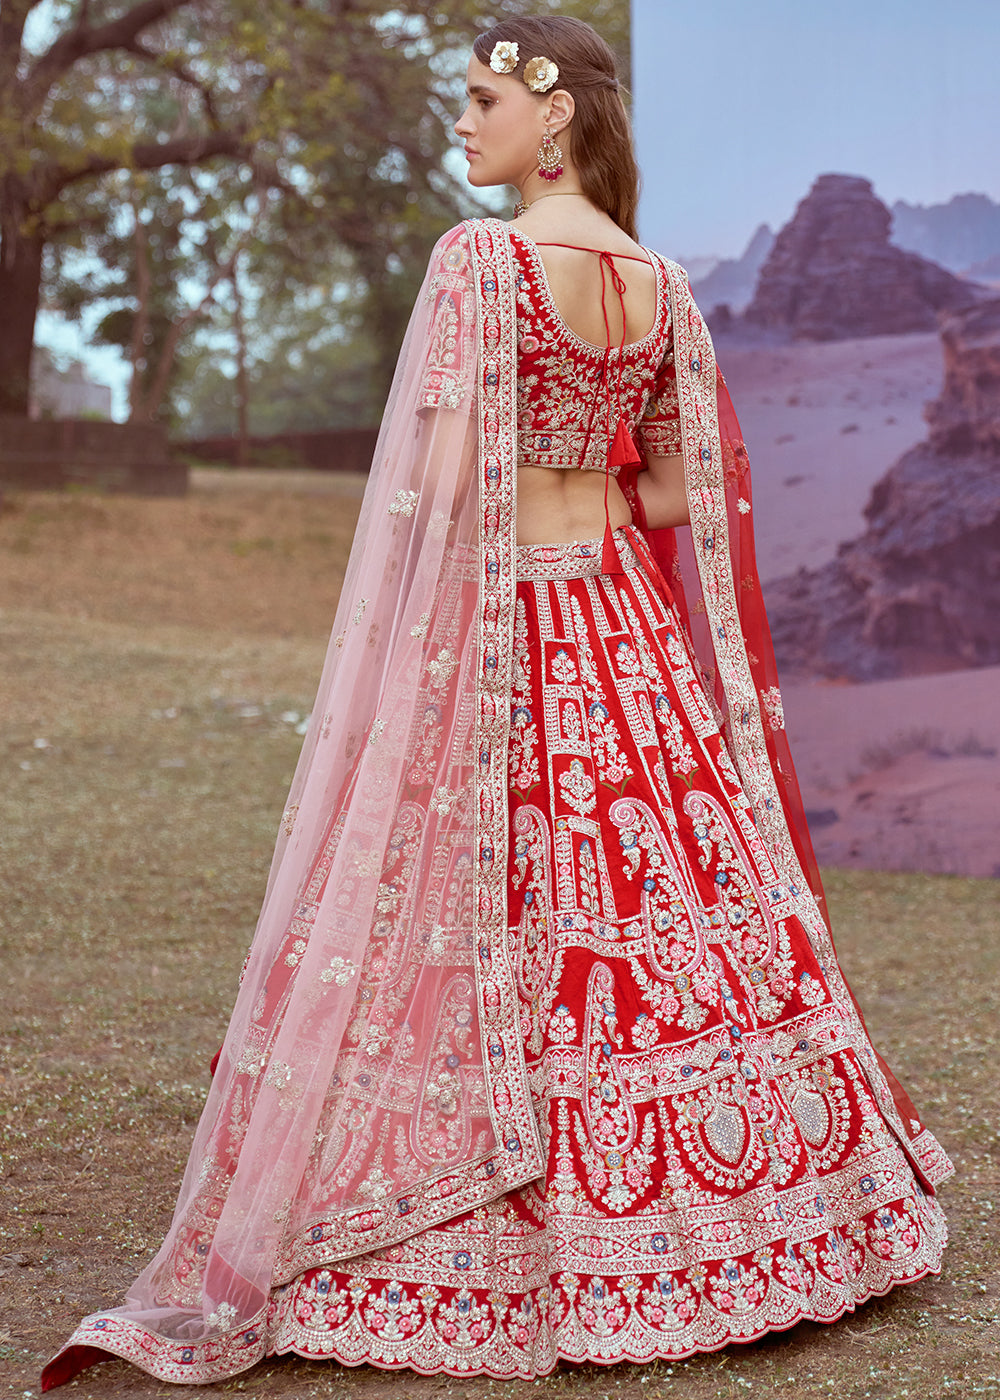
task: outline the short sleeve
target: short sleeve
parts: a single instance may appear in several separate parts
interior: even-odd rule
[[[426,338],[425,362],[422,374],[417,405],[418,410],[462,407],[469,399],[470,358],[474,351],[472,340],[474,313],[471,291],[471,257],[466,230],[460,226],[444,236],[435,249],[428,273],[425,294],[429,317]]]
[[[647,454],[654,456],[674,456],[682,451],[679,403],[673,345],[672,341],[660,365],[638,429],[639,442]]]

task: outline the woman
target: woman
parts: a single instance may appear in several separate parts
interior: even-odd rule
[[[470,220],[439,242],[401,354],[316,707],[277,848],[266,901],[168,1239],[122,1308],[87,1319],[44,1374],[47,1388],[113,1352],[170,1381],[215,1382],[276,1351],[431,1372],[531,1377],[565,1359],[607,1362],[685,1356],[810,1318],[829,1322],[868,1297],[938,1268],[946,1231],[932,1190],[951,1166],[875,1053],[836,963],[788,750],[752,546],[748,462],[710,344],[681,270],[635,243],[636,171],[611,53],[588,26],[566,19],[507,21],[476,41],[459,123],[473,185],[516,184],[523,199],[515,221]]]

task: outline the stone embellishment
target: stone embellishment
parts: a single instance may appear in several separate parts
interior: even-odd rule
[[[517,66],[519,59],[519,46],[516,42],[500,41],[495,44],[490,57],[489,65],[492,71],[501,74],[511,74]]]
[[[408,517],[413,516],[418,499],[418,492],[411,490],[398,490],[388,509],[389,515],[402,515]]]
[[[732,1164],[736,1164],[743,1158],[746,1141],[746,1125],[742,1115],[735,1106],[717,1102],[703,1124],[706,1138],[713,1149],[722,1159]]]
[[[533,92],[540,93],[546,92],[552,88],[558,79],[559,75],[559,70],[556,64],[544,57],[539,56],[532,59],[526,64],[524,72],[524,81]]]

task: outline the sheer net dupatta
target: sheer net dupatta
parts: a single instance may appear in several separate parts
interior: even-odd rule
[[[307,1267],[362,1254],[499,1195],[540,1172],[540,1150],[517,1044],[516,989],[503,955],[506,877],[506,739],[509,654],[504,596],[513,589],[513,283],[508,242],[490,220],[457,228],[436,247],[400,356],[312,719],[279,835],[263,910],[169,1235],[122,1308],[87,1319],[45,1374],[47,1389],[110,1350],[169,1380],[213,1380],[243,1369],[265,1352],[268,1294]]]

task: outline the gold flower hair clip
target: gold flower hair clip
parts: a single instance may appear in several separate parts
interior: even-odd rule
[[[492,71],[502,74],[511,74],[517,66],[519,59],[519,45],[515,42],[500,41],[495,44],[490,57],[490,67]]]
[[[540,93],[546,92],[557,82],[559,75],[559,70],[556,64],[544,57],[535,57],[526,64],[524,72],[524,81],[533,92]]]
[[[555,63],[544,57],[535,57],[528,61],[524,70],[523,79],[529,89],[536,93],[545,93],[553,87],[559,76],[559,69]],[[519,45],[512,41],[500,41],[495,44],[490,57],[490,67],[492,71],[502,74],[510,74],[514,72],[519,62]]]

